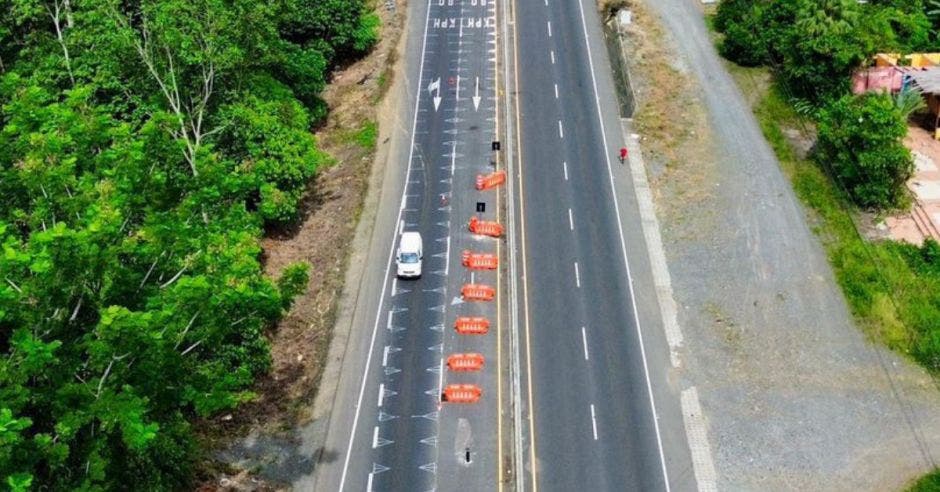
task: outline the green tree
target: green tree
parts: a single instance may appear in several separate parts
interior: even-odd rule
[[[375,41],[375,24],[360,2],[330,2],[309,7],[323,23],[299,41],[288,37],[281,28],[298,20],[290,15],[310,2],[258,2],[246,0],[145,0],[137,3],[106,0],[0,0],[0,195],[0,352],[0,489],[123,490],[130,484],[145,484],[153,490],[185,489],[198,451],[189,422],[232,408],[253,397],[251,383],[271,365],[266,334],[307,284],[306,264],[291,265],[277,281],[263,276],[261,238],[265,228],[296,217],[300,199],[319,166],[328,161],[309,130],[326,111],[318,101],[336,53],[356,57]]]
[[[768,58],[767,43],[763,36],[763,17],[762,12],[766,2],[751,0],[723,0],[718,7],[715,18],[715,27],[725,35],[722,40],[719,48],[722,56],[743,66],[754,66],[766,63]]]
[[[874,51],[873,39],[861,28],[863,19],[861,8],[856,0],[799,0],[794,24],[784,43],[783,60],[780,72],[786,85],[799,97],[817,101],[847,93],[851,73],[861,65],[868,55]]]
[[[816,160],[828,168],[857,204],[864,207],[886,208],[898,205],[904,195],[904,185],[913,172],[913,163],[911,155],[902,142],[907,130],[906,122],[903,115],[890,96],[882,94],[870,94],[861,96],[845,96],[832,102],[821,110],[818,125],[818,140],[815,153]]]

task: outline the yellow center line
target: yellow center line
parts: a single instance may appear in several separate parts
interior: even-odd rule
[[[498,452],[497,461],[497,488],[499,492],[503,491],[503,427],[502,416],[503,402],[502,377],[503,373],[502,362],[502,299],[501,295],[502,273],[497,269],[497,362],[498,366],[497,377],[497,391],[498,395],[497,410],[497,448]],[[499,65],[498,61],[499,53],[499,23],[494,21],[494,30],[496,43],[495,48],[494,66],[495,122],[495,135],[498,140],[500,130],[499,121]],[[496,192],[497,223],[501,221],[500,192]],[[496,152],[496,169],[500,170],[500,152]],[[501,241],[497,241],[497,259],[501,258]],[[495,16],[500,15],[497,8]]]
[[[530,463],[532,478],[532,492],[537,492],[538,488],[537,475],[538,470],[536,458],[536,433],[534,423],[533,387],[532,382],[530,324],[528,293],[528,283],[525,227],[524,190],[522,149],[521,138],[522,129],[521,124],[521,113],[519,103],[520,86],[519,81],[518,58],[518,33],[513,34],[513,54],[515,89],[517,96],[515,100],[516,126],[516,140],[517,160],[519,172],[519,179],[520,229],[522,242],[523,294],[523,303],[526,349],[526,373],[529,416],[530,444]],[[519,463],[518,468],[523,469]]]

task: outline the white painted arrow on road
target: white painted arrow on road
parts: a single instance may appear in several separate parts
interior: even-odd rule
[[[440,77],[430,83],[427,88],[428,92],[434,94],[433,100],[435,111],[437,111],[442,100],[442,98],[440,95]]]
[[[479,103],[480,105],[481,98],[479,95],[479,77],[476,77],[475,92],[475,94],[472,99],[474,105],[475,111],[478,111]]]

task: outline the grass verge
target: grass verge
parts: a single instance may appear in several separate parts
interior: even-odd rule
[[[910,492],[940,492],[940,469],[937,469],[932,472],[919,479],[910,487],[905,491]]]
[[[754,84],[754,77],[770,78],[765,69],[744,69],[732,66],[730,71],[743,89],[764,91],[754,96],[753,110],[767,140],[774,150],[797,195],[809,212],[813,230],[821,239],[837,279],[852,312],[861,327],[871,338],[913,358],[934,373],[940,370],[940,278],[939,259],[931,257],[930,248],[920,248],[892,241],[869,242],[859,234],[852,217],[852,207],[842,192],[817,165],[799,155],[790,136],[798,133],[806,138],[807,130],[799,115],[773,86]]]

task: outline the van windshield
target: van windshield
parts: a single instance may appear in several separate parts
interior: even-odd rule
[[[419,259],[418,255],[415,253],[401,253],[401,262],[408,264],[418,263]]]

